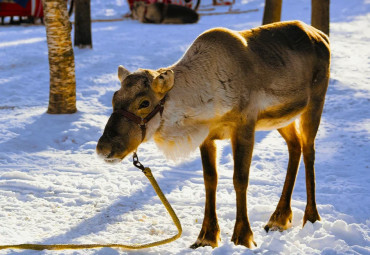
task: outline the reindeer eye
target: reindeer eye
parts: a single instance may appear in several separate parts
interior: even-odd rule
[[[149,107],[150,103],[148,100],[145,100],[140,104],[139,109],[141,109]]]

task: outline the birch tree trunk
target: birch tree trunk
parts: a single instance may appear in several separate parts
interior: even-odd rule
[[[44,14],[44,19],[47,37],[50,77],[50,88],[48,113],[53,114],[58,114],[73,113],[77,111],[76,106],[76,92],[75,71],[74,56],[71,39],[71,24],[69,20],[67,8],[67,1],[63,0],[43,0]]]
[[[275,22],[279,22],[281,20],[282,0],[265,0],[265,4],[263,17],[263,21],[262,23],[263,25]]]
[[[311,3],[312,10],[311,13],[311,25],[320,30],[329,36],[330,11],[329,13],[330,7],[330,0],[312,0]]]

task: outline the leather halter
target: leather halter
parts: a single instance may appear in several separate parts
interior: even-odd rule
[[[130,112],[123,109],[119,109],[114,111],[114,113],[117,113],[123,116],[129,120],[135,123],[141,128],[142,134],[142,141],[144,140],[146,133],[146,124],[159,112],[161,117],[164,109],[164,105],[166,98],[166,96],[164,96],[152,111],[144,118],[138,116],[133,113]]]

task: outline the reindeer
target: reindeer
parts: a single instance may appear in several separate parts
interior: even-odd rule
[[[118,66],[118,77],[121,82],[121,88],[115,92],[112,100],[113,112],[97,145],[97,153],[108,162],[118,162],[137,149],[139,145],[153,137],[156,144],[169,158],[185,157],[199,146],[202,160],[206,197],[204,219],[199,236],[191,248],[206,246],[217,247],[220,239],[220,232],[216,211],[216,189],[218,180],[216,166],[216,139],[231,139],[234,162],[233,182],[236,194],[236,220],[232,240],[237,245],[243,245],[249,248],[256,245],[247,215],[247,189],[254,142],[255,131],[277,129],[286,142],[289,152],[289,160],[286,177],[280,200],[265,228],[266,231],[288,229],[292,224],[291,198],[302,152],[305,165],[307,200],[303,223],[321,220],[315,202],[315,172],[314,167],[315,153],[314,144],[324,104],[329,77],[330,56],[329,41],[326,35],[317,29],[298,21],[275,23],[244,31],[234,31],[223,28],[215,28],[202,33],[193,43],[179,61],[171,66],[157,70],[139,69],[132,74],[122,66]]]

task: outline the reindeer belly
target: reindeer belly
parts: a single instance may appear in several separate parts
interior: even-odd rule
[[[267,108],[263,110],[259,113],[256,126],[256,130],[265,130],[278,129],[287,126],[300,116],[305,109],[307,104],[307,100],[296,101],[290,102]]]
[[[297,114],[289,117],[284,118],[268,119],[263,119],[258,121],[256,127],[256,129],[257,131],[278,129],[284,127],[288,125],[298,118],[300,116],[301,112]]]

